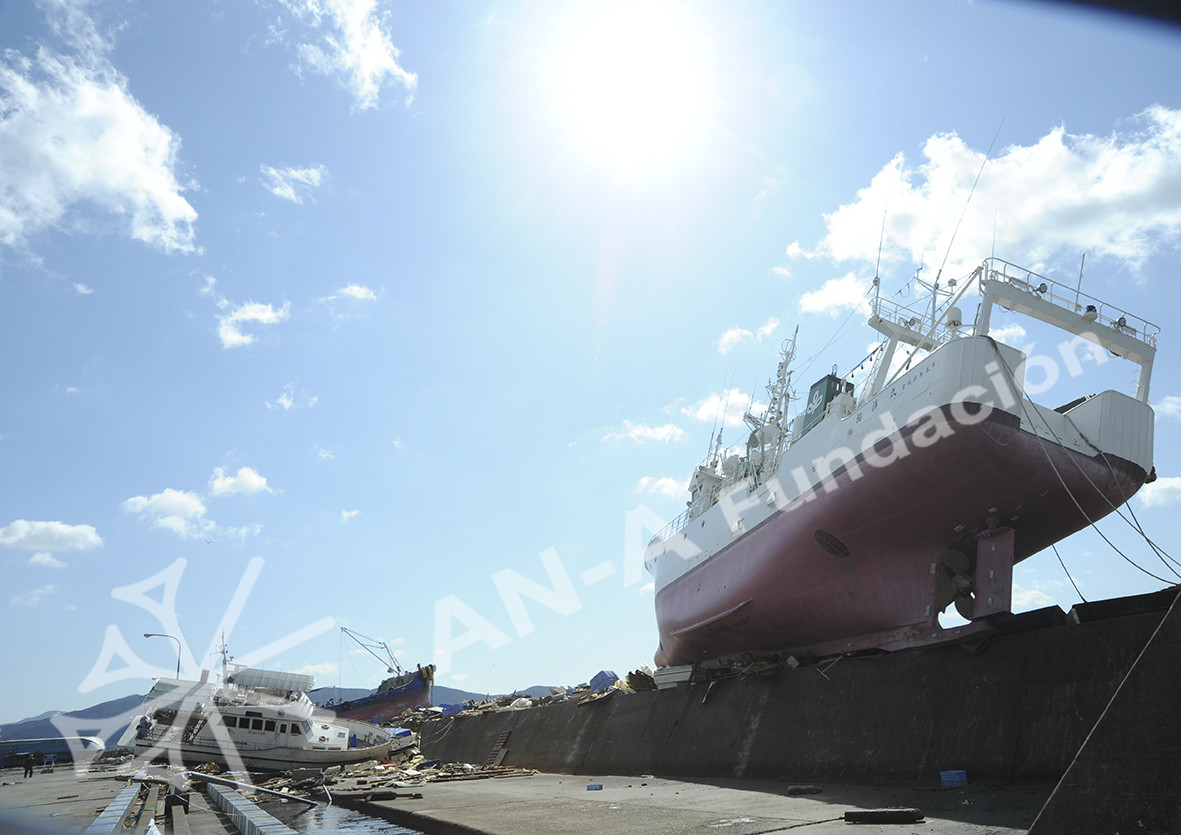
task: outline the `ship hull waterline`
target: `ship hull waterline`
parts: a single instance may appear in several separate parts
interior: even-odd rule
[[[956,424],[951,406],[942,410],[954,433],[926,446],[909,442],[917,424],[905,426],[899,434],[909,453],[881,467],[868,466],[864,455],[834,473],[830,491],[821,490],[813,500],[793,502],[658,591],[655,602],[661,644],[655,659],[658,666],[698,663],[749,653],[791,652],[807,656],[871,648],[891,649],[964,639],[991,629],[985,622],[942,631],[935,606],[934,558],[951,547],[974,554],[976,537],[992,528],[1013,529],[1012,560],[1017,563],[1103,517],[1132,497],[1147,477],[1142,467],[1112,455],[1090,457],[1021,429],[1019,418],[998,409],[970,427]],[[837,539],[849,556],[837,556],[821,545],[823,531]]]

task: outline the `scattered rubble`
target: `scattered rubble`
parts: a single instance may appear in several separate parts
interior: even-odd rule
[[[476,766],[466,763],[442,763],[437,760],[428,760],[415,749],[408,749],[414,751],[396,762],[380,763],[375,760],[343,767],[334,766],[320,773],[307,768],[255,781],[256,787],[294,796],[311,796],[324,791],[321,786],[329,787],[333,798],[354,798],[368,801],[402,799],[421,799],[421,792],[405,790],[419,788],[428,783],[528,776],[537,773],[533,769],[493,766]]]

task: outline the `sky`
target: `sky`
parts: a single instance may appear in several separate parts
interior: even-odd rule
[[[375,686],[386,670],[340,634],[341,626],[386,643],[403,665],[438,664],[437,683],[483,693],[564,684],[651,664],[657,641],[651,580],[638,563],[651,533],[684,510],[686,483],[720,419],[727,444],[742,440],[741,411],[758,406],[784,340],[799,326],[797,385],[853,368],[875,343],[864,305],[876,269],[890,297],[913,298],[915,273],[963,276],[992,254],[1073,286],[1086,253],[1082,289],[1161,327],[1152,384],[1158,481],[1131,502],[1149,537],[1176,554],[1181,503],[1181,375],[1174,361],[1181,324],[1181,32],[1156,24],[1053,4],[1005,2],[452,3],[396,4],[367,0],[153,3],[131,0],[0,2],[0,610],[5,686],[0,723],[147,691],[152,676],[193,676],[216,663],[221,634],[236,660],[316,676],[318,685]],[[1017,609],[1153,591],[1177,579],[1136,533],[1113,516],[1093,529],[1058,544],[1069,577],[1052,553],[1036,554],[1015,569]],[[1039,398],[1050,407],[1102,388],[1133,389],[1135,368],[1118,360],[1060,376]],[[1056,336],[1002,315],[993,320],[1015,346],[1052,356]]]

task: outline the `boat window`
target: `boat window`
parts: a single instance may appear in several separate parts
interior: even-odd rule
[[[263,730],[263,719],[252,719],[252,730]]]
[[[274,731],[276,725],[275,721],[271,720],[266,720],[264,730],[269,731]]]
[[[231,728],[235,728],[237,725],[237,717],[233,716],[223,716],[223,722],[226,727]]]
[[[287,725],[285,724],[281,724],[279,728],[279,733],[287,733]]]

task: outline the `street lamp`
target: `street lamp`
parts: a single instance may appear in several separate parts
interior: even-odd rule
[[[178,648],[177,673],[176,677],[179,682],[180,665],[181,649],[182,649],[180,640],[173,636],[160,633],[143,633],[144,638],[157,637],[166,637],[177,642]]]

